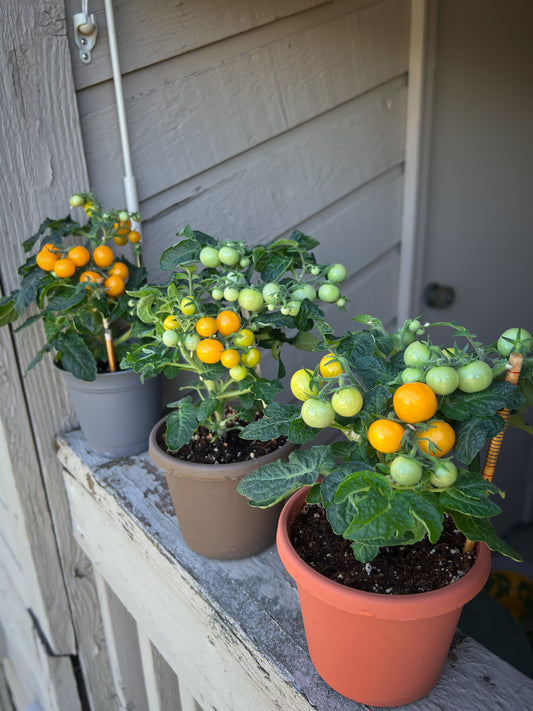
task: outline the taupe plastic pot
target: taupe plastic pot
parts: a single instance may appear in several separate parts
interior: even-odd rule
[[[195,552],[203,556],[220,560],[241,559],[254,555],[264,550],[274,543],[278,519],[283,503],[265,510],[250,506],[246,498],[237,492],[237,485],[243,477],[258,467],[281,458],[286,458],[295,447],[290,441],[277,450],[255,460],[249,460],[228,464],[200,464],[183,461],[169,455],[157,445],[157,435],[165,426],[166,418],[162,418],[153,428],[149,440],[149,453],[152,461],[164,471],[179,524],[185,543]]]
[[[94,381],[83,381],[56,366],[67,384],[70,398],[85,437],[94,450],[107,455],[120,457],[138,454],[146,450],[151,429],[160,417],[162,412],[161,381],[159,377],[141,382],[140,376],[132,370],[120,371],[98,375]]]

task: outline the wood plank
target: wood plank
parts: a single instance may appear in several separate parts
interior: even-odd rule
[[[187,224],[223,239],[227,236],[245,240],[252,244],[272,238],[287,231],[374,178],[402,162],[404,148],[405,86],[403,78],[399,78],[297,128],[207,172],[175,187],[152,201],[146,201],[142,206],[145,262],[153,278],[157,278],[159,256],[164,248],[175,241],[175,234]]]
[[[158,649],[151,644],[152,659],[159,692],[159,700],[161,711],[184,711],[180,704],[179,698],[180,696],[180,688],[177,676],[160,653]]]
[[[244,561],[214,561],[197,556],[184,545],[172,508],[164,476],[145,454],[128,459],[128,466],[90,451],[78,431],[60,439],[58,456],[71,473],[65,476],[79,540],[138,621],[148,621],[153,641],[172,667],[188,681],[191,691],[205,709],[211,703],[220,711],[249,708],[336,711],[351,711],[359,706],[339,696],[319,678],[309,661],[295,587],[282,567],[274,547]],[[467,687],[477,707],[493,711],[503,708],[528,709],[533,687],[532,681],[473,641],[457,633],[441,679],[429,695],[408,707],[414,711],[454,711],[462,705]],[[142,582],[131,586],[133,578]]]
[[[406,71],[408,42],[408,4],[404,1],[388,0],[285,36],[249,46],[217,48],[177,60],[151,71],[128,77],[124,83],[130,141],[140,200],[145,199],[321,114]],[[108,200],[119,199],[121,192],[122,162],[114,101],[110,87],[99,86],[79,97],[81,120],[92,185]]]
[[[154,0],[148,4],[143,1],[115,0],[113,4],[122,72],[128,73],[175,56],[179,56],[199,48],[254,29],[315,7],[331,4],[331,0],[271,0],[267,3],[250,3],[245,0],[226,0],[222,3],[215,0],[184,0],[179,3],[169,3],[165,0]],[[81,62],[73,37],[72,17],[82,9],[79,0],[65,0],[67,23],[75,81],[77,89],[109,79],[112,75],[109,56],[109,47],[104,6],[104,0],[91,0],[88,10],[94,14],[99,33],[91,64],[86,65]]]

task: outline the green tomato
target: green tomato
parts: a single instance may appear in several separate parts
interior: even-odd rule
[[[410,367],[403,370],[401,376],[402,383],[405,384],[415,382],[424,382],[425,378],[424,371],[419,368]]]
[[[215,268],[219,266],[221,262],[219,256],[219,251],[213,247],[207,246],[200,251],[199,259],[201,263],[205,266],[209,268]]]
[[[305,423],[311,427],[318,429],[321,429],[330,426],[335,420],[335,411],[330,402],[312,398],[310,398],[303,403],[301,410],[301,416]]]
[[[419,341],[415,341],[407,346],[404,352],[404,362],[406,366],[417,367],[424,365],[428,363],[431,355],[430,350],[427,345]]]
[[[462,391],[469,393],[479,392],[486,389],[492,382],[493,378],[493,374],[489,364],[483,361],[476,360],[458,368],[459,382],[458,388]]]
[[[241,268],[245,268],[249,266],[251,262],[250,258],[248,257],[244,257],[240,259],[239,265]]]
[[[457,371],[450,366],[437,366],[430,369],[426,374],[426,383],[437,395],[446,395],[450,394],[456,390],[459,384],[459,375]]]
[[[334,264],[328,269],[327,276],[328,281],[332,283],[341,283],[346,278],[347,272],[343,264],[338,264]]]
[[[307,298],[311,301],[315,300],[317,295],[315,288],[311,284],[307,283],[302,283],[295,288],[291,293],[291,298],[297,301],[302,301]]]
[[[269,282],[264,285],[262,291],[262,295],[265,303],[269,304],[273,304],[279,301],[279,296],[280,288],[279,284],[273,282]]]
[[[336,305],[340,308],[342,308],[344,307],[346,303],[346,300],[343,296],[336,301]]]
[[[77,194],[73,194],[75,195],[72,195],[69,202],[72,207],[79,207],[83,205],[84,203],[84,198]]]
[[[183,343],[186,350],[191,351],[196,351],[196,348],[201,339],[201,337],[197,333],[193,332],[185,335]]]
[[[231,266],[235,266],[239,262],[240,258],[239,252],[231,247],[223,246],[218,252],[218,257],[221,262],[226,265]]]
[[[224,294],[223,290],[216,288],[212,290],[211,294],[213,299],[217,301],[221,300],[224,296]]]
[[[340,297],[340,292],[338,287],[333,284],[324,284],[319,287],[318,296],[321,301],[325,303],[333,303],[337,301]]]
[[[175,330],[167,330],[163,333],[162,340],[165,346],[170,347],[174,347],[178,345],[179,341],[179,337]]]
[[[180,308],[181,312],[185,315],[193,315],[196,311],[196,306],[194,300],[191,296],[187,296],[182,298],[180,304]]]
[[[119,221],[122,223],[126,223],[129,219],[129,213],[126,211],[120,211],[118,215]]]
[[[242,308],[250,312],[255,312],[261,309],[264,303],[263,295],[255,289],[249,288],[245,288],[240,291],[238,298],[238,302],[241,307]]]
[[[314,371],[302,368],[294,373],[290,381],[290,386],[292,394],[299,400],[305,402],[311,397],[316,397],[318,394],[318,388],[315,383],[311,388],[310,381]]]
[[[415,319],[414,319],[412,320],[411,320],[408,326],[409,331],[415,333],[421,328],[421,324],[419,320]]]
[[[239,364],[229,369],[229,376],[234,380],[238,382],[242,380],[247,377],[248,373],[247,368]]]
[[[352,417],[359,413],[363,405],[363,397],[361,393],[357,388],[351,387],[346,387],[334,393],[331,399],[331,403],[336,413],[345,417]]]
[[[234,345],[241,348],[247,348],[251,346],[254,342],[255,338],[253,332],[249,329],[243,329],[236,333],[233,339]]]
[[[400,455],[393,460],[390,465],[390,473],[395,482],[401,486],[413,486],[419,483],[422,477],[423,469],[419,462],[406,456]]]
[[[518,328],[509,328],[500,337],[497,342],[497,349],[501,356],[507,357],[513,352],[520,353],[524,355],[528,354],[531,350],[533,345],[533,338],[529,332],[524,329]]]
[[[286,309],[287,313],[285,314],[293,317],[297,316],[300,310],[301,306],[301,302],[296,300],[289,300],[286,305]]]
[[[314,276],[318,276],[320,273],[320,267],[316,265],[313,265],[310,269],[310,273]]]
[[[223,296],[224,294],[224,299],[228,301],[233,302],[237,300],[239,296],[239,290],[233,287],[227,287],[224,289]]]
[[[249,368],[255,367],[260,362],[261,358],[261,354],[259,350],[255,347],[251,347],[241,355],[241,363],[245,366]]]
[[[430,477],[430,481],[432,485],[438,488],[443,488],[448,487],[454,484],[457,478],[457,467],[450,461],[441,461],[435,465]]]

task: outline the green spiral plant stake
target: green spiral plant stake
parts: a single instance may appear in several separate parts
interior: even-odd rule
[[[240,436],[247,438],[286,436],[293,442],[310,442],[323,427],[332,427],[344,435],[344,440],[293,452],[288,460],[267,464],[248,475],[239,485],[239,490],[254,506],[269,507],[306,485],[310,488],[306,502],[322,505],[334,532],[349,540],[356,559],[364,563],[373,560],[382,547],[414,544],[427,536],[433,544],[440,538],[445,514],[452,517],[456,525],[471,541],[484,541],[493,550],[520,561],[520,556],[495,533],[490,520],[502,510],[490,496],[503,496],[501,489],[481,476],[480,453],[486,443],[506,426],[499,411],[510,410],[510,423],[531,431],[523,422],[520,411],[533,402],[531,335],[522,329],[509,329],[497,342],[486,346],[465,328],[452,323],[421,324],[418,319],[409,320],[396,333],[388,333],[378,319],[366,315],[355,318],[367,328],[336,337],[328,326],[321,325],[323,339],[316,350],[328,350],[313,371],[301,370],[292,375],[291,390],[302,406],[276,403],[267,406],[264,419],[249,425]],[[516,387],[506,380],[507,358],[512,351],[525,355],[520,379]],[[429,336],[434,326],[448,329],[449,340],[439,346]]]

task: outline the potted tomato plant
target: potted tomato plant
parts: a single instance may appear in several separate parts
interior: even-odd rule
[[[29,371],[49,352],[54,352],[54,363],[66,382],[73,405],[85,436],[96,451],[121,457],[146,450],[150,429],[161,412],[160,384],[157,380],[144,387],[136,372],[118,369],[120,360],[135,339],[140,322],[127,303],[126,286],[136,289],[146,282],[146,272],[141,263],[140,235],[132,223],[139,215],[113,209],[105,211],[90,191],[71,196],[70,208],[82,208],[85,215],[84,223],[75,221],[70,214],[61,219],[45,219],[37,232],[22,244],[24,252],[31,253],[18,270],[21,277],[20,287],[0,299],[0,326],[27,317],[17,331],[39,321],[44,324],[45,342],[29,365]],[[117,257],[114,250],[127,244],[132,247],[134,262],[123,256]]]
[[[501,510],[491,497],[503,493],[481,473],[481,450],[503,431],[508,413],[520,409],[531,386],[531,356],[526,356],[518,386],[509,381],[516,368],[508,376],[507,356],[514,351],[530,352],[533,339],[522,329],[510,329],[494,344],[485,346],[465,328],[452,324],[436,324],[448,329],[449,336],[443,346],[431,342],[432,326],[411,319],[397,332],[389,335],[378,319],[360,316],[366,328],[337,337],[325,327],[320,347],[328,350],[313,371],[301,369],[292,376],[291,390],[302,406],[275,404],[267,406],[263,420],[249,425],[240,436],[269,438],[291,433],[294,422],[304,421],[308,431],[299,428],[299,441],[310,440],[325,426],[344,434],[344,440],[291,453],[287,462],[272,463],[252,471],[239,485],[239,491],[255,506],[269,508],[292,494],[280,517],[277,540],[281,560],[297,584],[310,654],[316,669],[335,690],[358,702],[381,706],[403,705],[422,697],[438,681],[463,605],[482,589],[490,570],[489,548],[518,560],[519,556],[496,534],[489,520]]]
[[[241,439],[238,433],[249,423],[261,418],[266,404],[274,400],[285,372],[280,352],[284,344],[310,350],[319,340],[309,332],[324,316],[319,302],[345,305],[338,286],[347,274],[342,265],[318,265],[313,251],[319,242],[296,230],[289,238],[251,247],[240,241],[224,241],[187,227],[179,234],[180,240],[161,254],[160,268],[171,272],[168,282],[162,286],[149,285],[127,293],[137,303],[137,314],[145,326],[141,344],[129,352],[122,363],[146,377],[163,373],[171,379],[179,373],[188,374],[191,380],[181,388],[188,393],[171,405],[172,412],[157,425],[150,436],[149,451],[154,462],[165,471],[185,543],[197,553],[214,558],[241,558],[258,552],[273,543],[279,508],[266,511],[252,510],[235,489],[239,480],[258,464],[285,457],[298,441],[288,442],[285,434],[267,442]],[[277,378],[264,377],[262,371],[267,351],[277,366]]]

